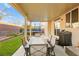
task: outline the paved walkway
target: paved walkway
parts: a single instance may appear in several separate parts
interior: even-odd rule
[[[7,39],[11,37],[4,36],[0,36],[0,41],[6,40]]]
[[[25,51],[22,45],[12,56],[24,56],[25,55]]]
[[[68,56],[65,52],[64,48],[60,46],[56,45],[55,48],[55,52],[56,56]]]

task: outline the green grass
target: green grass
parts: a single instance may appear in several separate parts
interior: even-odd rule
[[[11,56],[15,51],[16,53],[16,51],[21,45],[21,37],[23,36],[18,36],[13,38],[0,42],[0,56]]]

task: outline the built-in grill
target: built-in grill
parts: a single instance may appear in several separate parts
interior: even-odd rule
[[[72,46],[72,39],[71,36],[72,38],[72,33],[67,31],[61,31],[59,35],[59,45],[64,46]]]

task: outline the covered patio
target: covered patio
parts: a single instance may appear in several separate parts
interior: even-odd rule
[[[70,22],[69,22],[65,19],[67,19],[67,16],[66,15],[70,12],[76,9],[77,7],[79,10],[79,4],[75,3],[67,3],[69,4],[63,3],[54,3],[56,4],[52,3],[48,4],[40,3],[39,4],[35,3],[34,4],[30,3],[14,3],[10,4],[10,5],[22,14],[25,20],[24,29],[24,38],[22,39],[22,43],[23,45],[12,55],[15,56],[33,56],[31,55],[36,56],[42,56],[44,54],[46,56],[68,56],[68,52],[67,54],[68,49],[66,52],[66,48],[67,46],[79,46],[73,43],[72,44],[72,45],[71,44],[71,41],[66,41],[69,42],[68,45],[59,45],[58,42],[60,38],[60,36],[59,36],[61,31],[63,31],[63,30],[71,32],[71,30],[72,30],[72,33],[75,33],[73,32],[75,31],[71,29],[76,28],[78,26],[71,23],[75,22],[73,21],[74,22],[71,21],[72,17],[71,15],[73,14],[71,12],[69,17],[69,15],[68,14],[68,18],[70,17]],[[74,54],[73,50],[72,52],[74,55],[78,55],[79,54]],[[76,18],[76,17],[73,16],[73,18],[77,19]],[[74,35],[72,34],[72,38]],[[35,49],[38,51],[33,50]],[[77,43],[79,42],[74,42]],[[76,13],[75,15],[77,15]],[[74,12],[73,13],[74,15]],[[73,25],[73,28],[72,27]],[[36,53],[37,52],[39,53]]]

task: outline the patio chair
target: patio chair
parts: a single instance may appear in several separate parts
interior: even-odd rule
[[[32,56],[46,56],[47,54],[47,49],[48,45],[46,44],[33,44],[29,46],[29,55]]]
[[[30,49],[25,47],[26,46],[28,42],[26,42],[24,37],[20,40],[22,40],[22,44],[24,48],[25,52],[24,56],[28,55],[28,52],[26,52]]]
[[[54,38],[53,36],[50,40],[49,42],[48,40],[49,46],[50,44],[49,51],[49,52],[51,56],[55,56],[55,51],[54,51],[56,40],[55,36]]]

